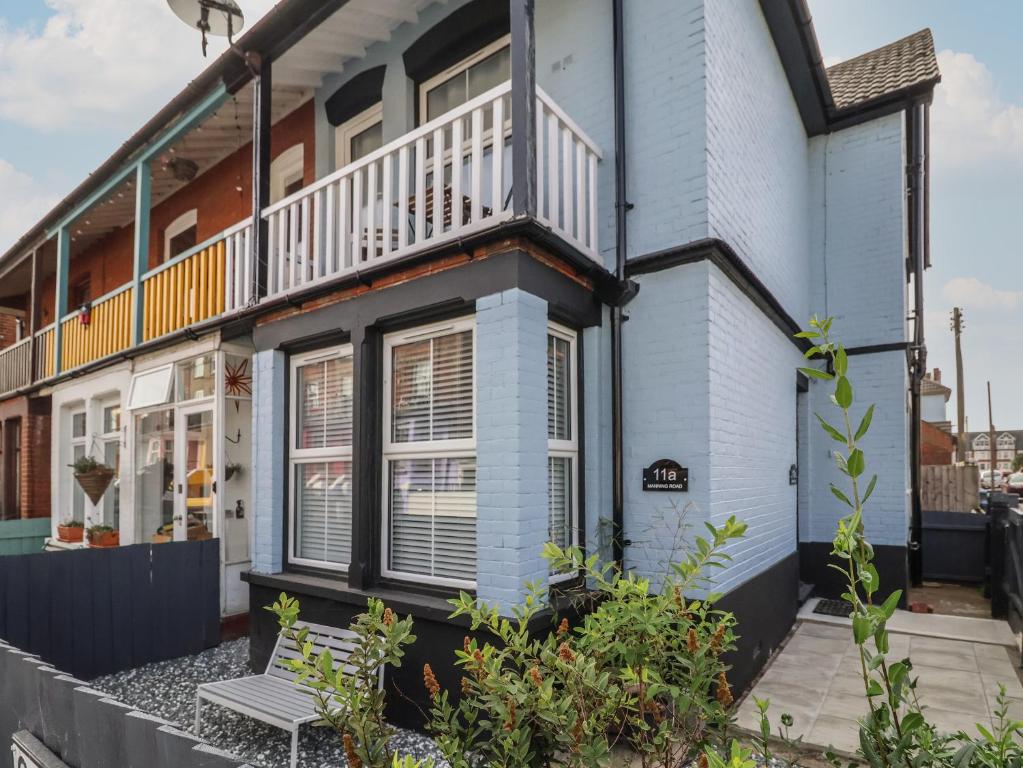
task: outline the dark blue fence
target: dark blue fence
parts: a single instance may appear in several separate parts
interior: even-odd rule
[[[0,557],[0,638],[83,680],[202,651],[219,643],[220,589],[219,540],[214,540],[90,549]]]

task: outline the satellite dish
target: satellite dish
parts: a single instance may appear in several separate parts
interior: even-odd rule
[[[167,0],[169,6],[174,13],[191,28],[198,29],[202,35],[202,45],[203,55],[206,56],[208,35],[226,37],[233,46],[233,35],[244,28],[244,15],[235,0]]]

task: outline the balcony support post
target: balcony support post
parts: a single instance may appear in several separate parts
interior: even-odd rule
[[[254,265],[252,297],[256,302],[266,295],[268,270],[268,226],[261,213],[270,204],[271,123],[272,87],[272,63],[269,57],[264,57],[259,63],[258,75],[253,82],[253,168],[252,183],[253,201],[252,256]]]
[[[536,148],[537,144],[534,10],[534,0],[510,0],[511,52],[512,167],[513,209],[514,216],[536,216]]]
[[[54,328],[54,363],[53,370],[55,375],[61,373],[62,347],[62,320],[67,313],[68,307],[68,293],[70,250],[70,224],[66,224],[57,231],[57,255],[55,297]]]
[[[151,161],[143,160],[136,166],[136,186],[134,241],[134,249],[132,335],[132,345],[138,345],[144,341],[144,321],[145,305],[142,287],[143,277],[148,269],[149,259],[151,192]]]
[[[28,314],[28,337],[31,341],[29,343],[29,383],[35,381],[37,368],[37,353],[35,336],[38,330],[38,324],[41,282],[41,271],[39,267],[39,248],[32,250],[30,265],[31,272]]]

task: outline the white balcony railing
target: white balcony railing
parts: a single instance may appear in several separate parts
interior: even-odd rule
[[[506,82],[263,210],[268,226],[268,298],[350,274],[490,227],[511,217],[512,172],[510,106],[510,82]],[[597,164],[602,152],[546,94],[538,89],[537,107],[538,219],[589,257],[597,260]],[[250,276],[250,264],[236,265],[227,272]],[[247,236],[235,251],[250,259]],[[237,299],[227,301],[227,310],[238,308]]]

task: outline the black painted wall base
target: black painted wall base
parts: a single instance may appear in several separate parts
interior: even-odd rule
[[[747,688],[794,625],[798,607],[799,559],[794,552],[787,557],[728,593],[717,604],[718,608],[734,613],[738,622],[737,633],[740,637],[737,643],[737,650],[725,657],[732,668],[728,675],[735,695]]]
[[[840,573],[827,564],[840,562],[831,554],[832,546],[831,542],[801,542],[799,546],[800,577],[802,581],[814,585],[814,596],[838,599],[846,589],[846,584]],[[903,596],[900,605],[904,608],[909,584],[908,548],[904,546],[874,546],[875,562],[880,578],[880,587],[878,593],[874,595],[875,601],[883,601],[894,590],[903,589]]]
[[[748,686],[793,626],[797,610],[799,563],[795,552],[788,557],[734,589],[719,601],[718,608],[735,613],[738,620],[738,648],[725,659],[733,666],[728,678],[736,695]],[[486,633],[471,633],[463,620],[446,619],[447,612],[433,605],[412,610],[417,641],[409,647],[402,667],[388,672],[388,718],[398,726],[421,729],[424,723],[423,713],[429,706],[423,683],[423,665],[429,663],[443,688],[458,691],[461,675],[454,665],[454,651],[461,648],[466,635],[474,635],[481,640],[491,637]],[[365,607],[365,597],[354,599],[356,594],[314,587],[295,577],[253,577],[249,579],[250,609],[250,657],[254,671],[261,672],[265,667],[276,641],[278,628],[275,616],[263,609],[275,601],[283,589],[301,601],[301,619],[333,626],[347,626]],[[408,602],[385,599],[402,617],[410,611]],[[538,618],[537,632],[550,631],[549,619]]]

